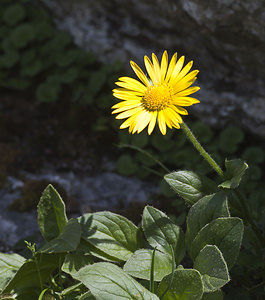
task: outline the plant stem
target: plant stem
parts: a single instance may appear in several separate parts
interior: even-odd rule
[[[188,138],[194,146],[198,151],[216,172],[224,179],[224,174],[221,168],[214,160],[206,151],[201,145],[189,128],[184,122],[180,124],[183,130]]]
[[[191,131],[187,125],[184,122],[180,124],[182,128],[186,135],[194,146],[210,165],[219,175],[222,179],[225,179],[225,176],[221,168],[214,160],[205,150],[198,141]],[[258,228],[251,217],[246,203],[244,198],[238,190],[232,190],[232,192],[238,199],[241,204],[242,211],[245,216],[247,222],[251,225],[254,232],[261,244],[264,245],[264,241],[263,237]]]
[[[122,143],[117,146],[121,148],[123,148],[124,147],[139,151],[140,152],[144,154],[148,157],[155,161],[158,165],[159,165],[168,173],[170,173],[170,170],[161,162],[155,157],[147,151],[144,150],[136,146],[128,144],[127,144]]]

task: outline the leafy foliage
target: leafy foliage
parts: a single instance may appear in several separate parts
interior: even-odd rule
[[[122,216],[109,212],[99,212],[87,214],[67,221],[65,210],[61,197],[50,184],[45,190],[42,196],[38,207],[39,223],[43,237],[47,240],[36,250],[34,245],[27,243],[29,248],[32,252],[32,258],[26,259],[16,254],[1,254],[0,273],[5,274],[1,283],[2,293],[16,293],[21,299],[42,297],[47,294],[62,299],[104,299],[170,299],[174,298],[188,300],[211,299],[212,295],[217,295],[221,297],[220,290],[229,280],[229,275],[227,265],[231,267],[238,253],[242,236],[242,223],[240,219],[229,216],[227,200],[222,194],[211,195],[201,198],[192,208],[188,218],[188,229],[186,233],[186,239],[191,240],[189,236],[194,236],[193,240],[188,245],[188,250],[193,261],[194,268],[184,268],[181,264],[186,253],[185,236],[181,228],[172,222],[166,214],[151,206],[145,206],[143,214],[142,224],[138,227]],[[145,286],[144,282],[149,282],[149,289]],[[159,285],[155,288],[154,281]],[[220,221],[222,226],[217,226]],[[200,216],[205,217],[202,221]]]

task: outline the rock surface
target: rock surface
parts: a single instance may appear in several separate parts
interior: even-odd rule
[[[154,52],[160,54],[166,48],[171,55],[177,50],[180,55],[186,55],[186,60],[195,59],[195,68],[200,69],[199,84],[202,90],[197,94],[202,103],[193,108],[193,112],[202,118],[205,122],[217,126],[223,126],[231,122],[236,125],[242,126],[260,135],[265,137],[265,21],[265,0],[214,0],[210,1],[196,0],[115,0],[111,1],[107,0],[88,1],[84,0],[42,0],[51,10],[54,15],[58,27],[71,33],[76,43],[81,46],[98,54],[99,59],[103,61],[112,61],[120,58],[129,69],[128,60],[132,59],[142,66],[143,55]]]

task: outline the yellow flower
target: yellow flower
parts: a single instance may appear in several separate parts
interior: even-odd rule
[[[115,119],[128,119],[120,125],[120,130],[129,127],[129,133],[139,133],[148,126],[148,134],[151,134],[157,121],[161,133],[165,136],[167,125],[170,129],[173,127],[180,128],[179,124],[183,122],[180,115],[188,115],[187,110],[182,106],[190,106],[201,101],[188,96],[201,89],[195,86],[190,87],[197,78],[198,70],[194,70],[188,74],[194,62],[190,61],[183,69],[184,59],[184,55],[177,60],[177,53],[174,54],[169,64],[167,51],[164,51],[160,65],[156,55],[152,53],[152,63],[146,55],[144,58],[145,65],[149,78],[147,77],[136,63],[132,61],[130,63],[132,68],[141,81],[128,77],[120,77],[116,83],[120,88],[113,89],[113,95],[122,101],[111,107],[115,110],[111,113],[119,113]]]

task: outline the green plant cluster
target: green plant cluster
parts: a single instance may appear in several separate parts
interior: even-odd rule
[[[16,1],[8,0],[0,0],[0,87],[24,90],[30,90],[34,92],[37,99],[42,102],[54,102],[62,98],[66,98],[79,103],[86,104],[90,104],[97,98],[96,105],[101,108],[109,107],[111,99],[110,86],[112,86],[114,81],[113,77],[120,67],[119,63],[108,65],[104,65],[99,63],[93,54],[79,48],[74,44],[70,35],[62,31],[56,30],[51,17],[47,11],[41,7],[41,4],[31,0],[20,0]]]
[[[141,225],[137,226],[124,217],[107,211],[86,214],[79,217],[68,220],[65,210],[65,205],[57,191],[50,185],[45,189],[38,205],[38,225],[44,241],[36,250],[35,244],[25,242],[32,255],[28,259],[18,254],[6,254],[0,253],[0,273],[5,275],[0,278],[0,289],[2,297],[21,300],[26,299],[77,299],[81,300],[95,299],[102,300],[131,299],[154,300],[159,299],[168,300],[172,299],[193,300],[220,300],[224,298],[221,288],[230,281],[229,271],[235,263],[240,249],[243,233],[243,221],[239,218],[230,216],[227,197],[222,188],[216,193],[208,195],[202,189],[195,195],[190,191],[198,186],[199,180],[194,172],[190,174],[190,188],[182,186],[181,190],[187,195],[186,199],[193,204],[188,215],[186,233],[160,210],[150,206],[144,208]],[[176,173],[167,174],[166,180],[179,192],[178,182],[181,177]],[[240,182],[237,171],[229,180],[235,184]],[[226,182],[227,188],[230,183]],[[187,251],[190,259],[186,256]]]

